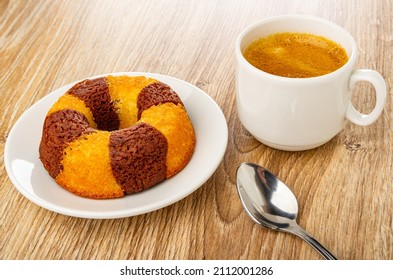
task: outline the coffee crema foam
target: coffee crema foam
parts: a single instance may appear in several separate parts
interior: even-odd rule
[[[283,33],[278,33],[265,37],[259,39],[251,43],[246,49],[243,55],[247,61],[257,68],[265,72],[275,75],[293,78],[306,78],[324,75],[332,72],[340,68],[348,61],[348,57],[344,48],[338,44],[324,37],[305,33],[297,33],[285,32]]]

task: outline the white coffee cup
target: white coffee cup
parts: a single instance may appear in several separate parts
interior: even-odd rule
[[[318,17],[302,15],[284,15],[264,19],[253,24],[245,29],[237,38],[235,47],[236,57],[236,101],[239,119],[246,129],[259,141],[271,147],[282,150],[295,151],[311,149],[326,143],[342,130],[346,119],[358,125],[366,126],[374,122],[380,115],[384,107],[386,96],[386,83],[380,74],[374,70],[354,69],[358,51],[355,41],[349,33],[338,25]],[[292,32],[309,33],[324,37],[338,43],[346,50],[348,57],[347,63],[335,71],[325,75],[311,78],[290,78],[273,75],[265,72],[254,67],[244,58],[243,53],[246,47],[255,40],[279,32]],[[375,89],[376,101],[374,109],[368,114],[363,114],[356,110],[351,101],[352,90],[358,81],[366,81],[371,83]]]

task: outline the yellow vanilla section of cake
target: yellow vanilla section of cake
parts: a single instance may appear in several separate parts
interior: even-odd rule
[[[53,105],[48,113],[48,115],[54,112],[62,110],[69,109],[78,111],[84,115],[87,119],[89,123],[89,125],[93,128],[97,128],[97,126],[94,120],[93,115],[91,111],[85,104],[82,100],[78,98],[67,93],[66,94],[60,97],[57,102]]]
[[[137,115],[138,111],[137,106],[137,99],[139,94],[143,88],[152,83],[158,82],[154,79],[141,76],[134,77],[126,76],[107,76],[107,82],[111,99],[114,103],[116,111],[119,116],[120,122],[120,129],[128,127],[134,125],[137,121]]]
[[[284,77],[305,78],[319,76],[327,74],[336,70],[345,64],[348,60],[345,49],[338,44],[324,37],[306,33],[297,33],[286,32],[282,33],[278,33],[265,37],[259,39],[251,43],[245,50],[244,55],[247,61],[257,68],[268,73]]]
[[[65,149],[62,161],[63,169],[56,178],[56,181],[70,191],[80,195],[95,198],[112,198],[125,196],[120,184],[119,186],[112,174],[109,156],[109,141],[110,133],[106,131],[98,131],[93,133],[83,135],[68,145]]]
[[[144,122],[150,124],[166,136],[168,143],[167,166],[167,179],[178,172],[185,166],[192,155],[196,141],[193,127],[187,114],[184,108],[181,104],[176,105],[172,103],[163,103],[153,106],[143,112],[141,116],[140,122]]]

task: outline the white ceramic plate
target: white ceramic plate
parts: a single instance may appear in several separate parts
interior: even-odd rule
[[[153,211],[165,207],[178,201],[192,193],[207,181],[215,171],[223,158],[226,149],[228,137],[228,130],[226,120],[221,110],[211,97],[198,88],[184,81],[172,77],[149,73],[126,72],[101,75],[127,75],[131,76],[142,75],[155,78],[171,86],[181,98],[186,108],[194,127],[196,135],[196,145],[194,153],[190,161],[184,169],[173,177],[143,192],[121,198],[104,200],[97,200],[80,197],[69,192],[61,187],[50,177],[39,159],[39,147],[44,119],[48,111],[57,99],[76,83],[69,84],[54,91],[40,100],[31,107],[20,117],[11,130],[6,141],[4,158],[7,172],[15,187],[28,199],[42,207],[55,212],[76,217],[106,219],[133,216]]]

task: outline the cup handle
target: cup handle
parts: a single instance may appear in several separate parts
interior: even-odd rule
[[[365,81],[370,82],[373,86],[375,90],[376,98],[376,103],[374,108],[370,114],[363,114],[356,110],[352,103],[349,104],[346,114],[346,118],[352,122],[358,125],[365,126],[369,125],[376,121],[382,112],[385,103],[386,97],[386,85],[385,81],[381,75],[377,72],[373,70],[365,69],[357,69],[352,72],[349,82],[349,88],[351,92],[354,87],[356,83],[360,81]]]

